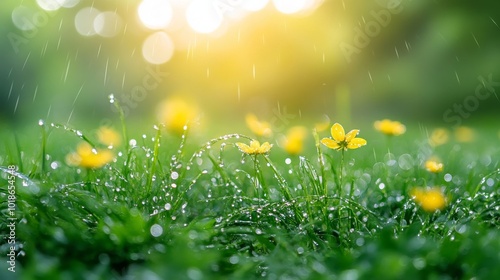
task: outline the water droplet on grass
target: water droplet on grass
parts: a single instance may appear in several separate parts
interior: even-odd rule
[[[178,179],[179,175],[178,173],[174,171],[174,172],[171,173],[171,178],[174,180]]]
[[[137,141],[135,139],[131,139],[129,142],[129,144],[131,147],[135,147],[137,145]]]
[[[444,179],[446,182],[450,182],[452,179],[452,175],[448,173],[444,175]]]
[[[157,237],[161,236],[163,232],[163,228],[158,224],[155,224],[151,226],[150,231],[150,232],[153,237]]]

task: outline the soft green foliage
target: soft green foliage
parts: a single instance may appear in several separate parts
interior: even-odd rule
[[[500,198],[499,149],[489,142],[488,131],[479,131],[476,142],[468,143],[451,142],[432,149],[422,137],[410,132],[387,143],[383,136],[362,132],[369,145],[354,151],[346,152],[342,187],[338,186],[340,153],[310,144],[302,157],[289,157],[278,147],[273,147],[268,155],[243,155],[234,144],[251,138],[237,134],[226,135],[201,144],[187,133],[181,137],[171,136],[161,128],[149,129],[127,138],[136,140],[138,144],[118,148],[116,161],[96,170],[79,169],[65,165],[64,157],[74,146],[77,137],[84,137],[89,142],[95,140],[58,125],[42,125],[43,133],[36,133],[31,139],[42,138],[41,145],[27,145],[21,140],[6,140],[0,159],[2,195],[0,225],[3,232],[7,232],[7,165],[18,165],[16,202],[18,254],[16,270],[23,279],[111,279],[128,277],[132,279],[446,279],[496,279],[500,274]],[[412,199],[408,191],[415,186],[442,186],[449,204],[441,211],[426,214]],[[423,163],[432,153],[444,158],[444,172],[436,175],[426,171]],[[12,277],[6,266],[7,245],[2,245],[0,279]],[[318,153],[324,156],[324,164],[318,162]]]

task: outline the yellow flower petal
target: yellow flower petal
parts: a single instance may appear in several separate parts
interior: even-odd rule
[[[238,148],[239,148],[241,152],[249,154],[251,153],[251,147],[243,143],[239,142],[237,143],[236,144]]]
[[[336,123],[332,126],[331,130],[331,134],[333,139],[338,142],[341,142],[345,140],[345,132],[343,126],[338,123]]]
[[[262,144],[258,149],[258,154],[263,154],[269,152],[272,146],[270,143],[266,142]]]
[[[351,140],[355,138],[359,132],[359,130],[357,129],[353,129],[355,130],[352,130],[348,133],[347,133],[345,137],[345,141],[349,143],[350,141],[351,143]]]
[[[347,148],[350,149],[356,149],[367,144],[367,141],[365,139],[361,138],[354,138],[347,144]]]
[[[273,145],[268,143],[270,142],[266,142],[261,145],[260,145],[259,141],[255,140],[250,141],[250,146],[240,142],[236,143],[237,146],[240,150],[242,152],[249,155],[263,154],[269,152],[272,146]]]
[[[339,143],[329,138],[323,138],[321,141],[322,144],[331,149],[340,149]]]

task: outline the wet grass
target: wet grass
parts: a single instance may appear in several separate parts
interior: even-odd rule
[[[129,129],[125,144],[115,148],[117,159],[101,168],[91,169],[68,166],[63,160],[79,140],[96,141],[91,133],[57,125],[41,124],[30,137],[6,135],[0,159],[2,196],[0,224],[3,233],[8,233],[8,166],[15,165],[16,207],[16,275],[24,279],[111,279],[116,278],[139,279],[470,279],[496,279],[500,274],[500,171],[498,138],[493,132],[477,130],[473,142],[461,143],[453,139],[437,147],[429,146],[425,133],[417,129],[389,140],[373,131],[362,131],[360,136],[368,140],[368,146],[346,151],[342,181],[340,177],[341,153],[315,144],[311,133],[302,156],[290,156],[275,144],[268,155],[244,156],[235,145],[236,141],[248,143],[253,137],[233,133],[209,140],[188,131],[182,136],[172,135],[160,127]],[[416,186],[439,186],[447,197],[447,207],[435,212],[424,212],[409,193]],[[425,170],[424,163],[432,155],[441,157],[445,169],[436,175]],[[6,262],[9,245],[4,241],[1,246],[1,279],[13,277]],[[319,136],[328,137],[328,131]]]

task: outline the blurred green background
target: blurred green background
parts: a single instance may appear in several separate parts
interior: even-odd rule
[[[194,1],[167,0],[172,18],[171,23],[158,28],[147,28],[143,22],[156,17],[152,14],[139,15],[138,10],[143,1],[32,0],[28,1],[3,1],[0,5],[0,49],[0,122],[17,127],[36,124],[40,120],[97,127],[103,119],[117,118],[107,98],[111,93],[125,108],[127,121],[154,123],[156,104],[170,96],[181,96],[198,104],[211,127],[229,125],[233,120],[243,122],[245,113],[253,112],[265,119],[272,119],[278,110],[307,119],[317,120],[327,113],[333,121],[349,122],[353,120],[368,121],[387,117],[409,122],[430,122],[438,126],[449,126],[487,120],[494,126],[499,116],[500,64],[500,4],[493,1],[411,1],[407,0],[299,1],[296,8],[279,1],[255,1],[266,5],[257,11],[248,11],[249,1],[215,0],[211,2],[219,19],[219,28],[206,34],[194,31],[185,15]],[[145,41],[151,36],[157,40],[154,53],[168,57],[164,63],[151,64],[143,54]],[[490,83],[482,87],[481,98],[475,92],[482,82],[480,76]],[[195,14],[198,25],[206,26],[203,15]],[[166,36],[165,45],[157,42]],[[91,33],[82,35],[80,28]]]

